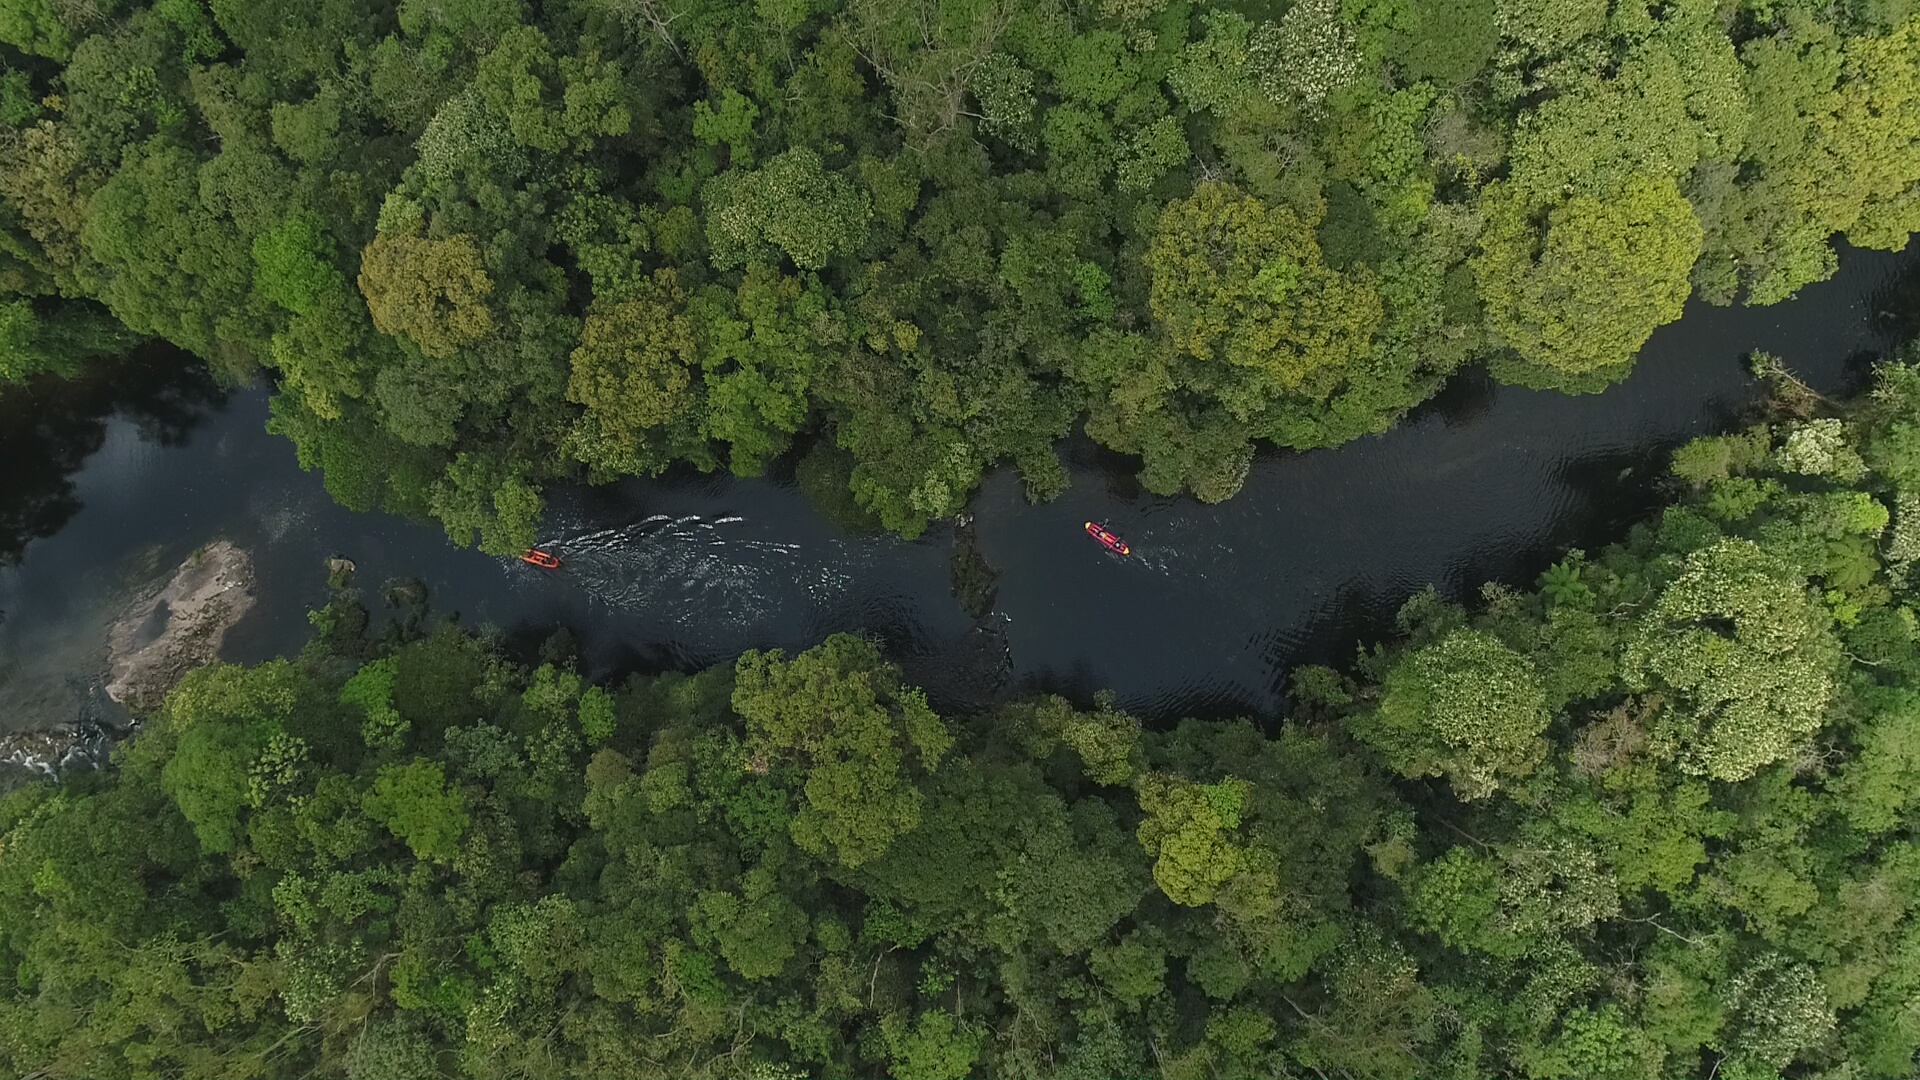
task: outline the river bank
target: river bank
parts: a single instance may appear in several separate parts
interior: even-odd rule
[[[758,480],[675,471],[657,480],[553,491],[543,539],[566,559],[556,573],[450,546],[438,527],[340,509],[295,462],[290,444],[265,432],[266,391],[215,392],[190,360],[150,355],[119,378],[146,391],[44,398],[29,408],[0,403],[0,449],[24,467],[0,489],[0,551],[20,554],[0,570],[0,684],[7,730],[55,728],[96,710],[107,624],[125,602],[213,536],[226,536],[255,556],[258,601],[228,634],[222,657],[247,663],[296,650],[309,631],[305,612],[327,600],[324,559],[339,553],[359,564],[359,581],[420,580],[436,610],[528,643],[568,626],[590,671],[706,666],[758,646],[800,650],[841,629],[868,634],[948,707],[995,699],[1010,689],[1055,689],[1083,698],[1106,687],[1142,715],[1279,713],[1288,670],[1301,662],[1345,662],[1359,640],[1383,636],[1400,601],[1429,582],[1458,597],[1488,579],[1529,582],[1558,548],[1600,544],[1656,501],[1666,452],[1680,440],[1726,427],[1762,392],[1741,357],[1765,347],[1820,393],[1845,394],[1909,327],[1890,313],[1916,310],[1913,255],[1845,252],[1838,276],[1773,309],[1690,307],[1686,318],[1657,332],[1632,378],[1603,394],[1577,397],[1505,387],[1468,372],[1394,431],[1326,452],[1260,454],[1239,497],[1215,506],[1141,493],[1130,460],[1076,439],[1060,448],[1074,483],[1056,502],[1032,506],[1010,471],[992,475],[971,506],[978,555],[1000,573],[990,615],[974,620],[952,594],[952,531],[940,526],[915,542],[845,530],[814,511],[786,463]],[[1112,560],[1081,531],[1084,520],[1102,520],[1134,546],[1133,558]]]
[[[130,606],[109,628],[107,696],[138,714],[158,708],[187,671],[211,662],[219,655],[227,633],[253,607],[255,578],[251,556],[227,540],[221,538],[193,552],[174,572],[164,586]]]

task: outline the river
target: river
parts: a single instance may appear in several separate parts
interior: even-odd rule
[[[1339,662],[1388,630],[1397,605],[1427,583],[1460,598],[1490,579],[1524,585],[1567,545],[1599,546],[1657,504],[1666,453],[1681,440],[1729,426],[1760,394],[1741,357],[1763,347],[1823,394],[1851,393],[1920,314],[1920,243],[1901,254],[1843,251],[1838,275],[1773,308],[1716,308],[1696,302],[1649,342],[1631,379],[1601,394],[1574,397],[1495,385],[1479,372],[1464,373],[1395,430],[1329,451],[1259,454],[1241,494],[1219,506],[1143,493],[1128,459],[1076,438],[1062,447],[1074,484],[1058,501],[1029,506],[1010,471],[992,473],[971,506],[981,551],[1002,573],[993,613],[978,622],[964,613],[948,588],[953,532],[941,526],[914,542],[846,534],[816,513],[782,470],[754,481],[693,473],[551,492],[544,538],[566,561],[553,572],[451,546],[438,526],[340,509],[295,461],[291,444],[265,432],[267,391],[220,392],[188,357],[154,347],[68,384],[50,381],[0,394],[0,732],[118,718],[98,687],[111,616],[209,539],[224,535],[256,555],[260,601],[229,636],[225,658],[246,663],[295,651],[307,634],[306,610],[325,601],[325,557],[352,558],[372,603],[387,578],[424,580],[434,608],[525,643],[567,626],[592,672],[710,664],[756,646],[800,649],[839,629],[870,634],[941,702],[961,706],[1036,687],[1083,697],[1111,688],[1125,706],[1146,716],[1279,714],[1287,670],[1301,662]],[[1110,557],[1081,532],[1086,519],[1103,521],[1132,544],[1132,558]]]

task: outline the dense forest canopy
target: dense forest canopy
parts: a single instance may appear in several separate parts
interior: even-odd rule
[[[941,714],[863,639],[840,634],[797,656],[762,651],[696,675],[637,676],[612,689],[582,681],[560,640],[528,664],[424,612],[418,590],[388,593],[401,610],[379,632],[349,590],[314,615],[315,638],[298,658],[194,671],[109,769],[0,798],[0,1071],[11,1075],[690,1076],[1912,1076],[1920,1030],[1920,366],[1887,364],[1872,395],[1839,412],[1801,394],[1800,416],[1688,444],[1672,458],[1672,506],[1602,553],[1568,552],[1530,592],[1489,585],[1470,611],[1423,592],[1403,608],[1398,639],[1363,651],[1351,671],[1295,670],[1295,713],[1279,727],[1185,720],[1147,728],[1109,701],[1022,700],[978,715]]]
[[[677,461],[753,475],[805,433],[818,433],[815,469],[888,527],[910,535],[958,511],[991,463],[1012,462],[1038,497],[1067,483],[1053,444],[1077,423],[1106,446],[1140,456],[1147,488],[1222,500],[1238,489],[1255,441],[1319,448],[1383,429],[1470,359],[1523,384],[1594,391],[1623,376],[1645,339],[1694,293],[1716,302],[1772,303],[1834,271],[1833,240],[1897,249],[1920,222],[1920,19],[1909,0],[1332,0],[1207,5],[1177,0],[226,0],[0,0],[0,381],[66,369],[144,334],[175,341],[236,378],[267,368],[278,383],[273,422],[343,503],[438,517],[455,539],[508,553],[532,540],[547,482],[657,472]]]

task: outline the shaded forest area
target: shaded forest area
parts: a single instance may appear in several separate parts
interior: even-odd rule
[[[0,0],[0,381],[65,370],[151,335],[195,351],[229,379],[274,374],[274,423],[343,504],[437,517],[456,541],[512,553],[534,538],[545,483],[655,473],[676,462],[752,475],[808,432],[838,511],[909,535],[959,511],[989,465],[1011,461],[1037,498],[1067,483],[1053,445],[1078,421],[1105,446],[1141,457],[1144,486],[1218,501],[1237,491],[1256,441],[1319,448],[1382,430],[1472,359],[1509,382],[1589,392],[1622,377],[1648,335],[1696,293],[1716,302],[1772,303],[1833,272],[1832,240],[1897,249],[1920,222],[1920,22],[1909,0],[1299,0],[1214,6],[1163,0],[235,0]]]
[[[532,664],[425,612],[419,592],[389,595],[403,610],[377,634],[356,595],[337,591],[298,658],[194,671],[107,770],[14,791],[0,810],[0,1071],[13,1075],[692,1076],[1905,1076],[1915,1073],[1920,1015],[1920,365],[1886,363],[1872,392],[1844,410],[1800,394],[1772,424],[1687,444],[1672,458],[1672,505],[1604,552],[1569,552],[1528,592],[1490,584],[1470,610],[1421,593],[1400,612],[1400,637],[1360,653],[1351,671],[1296,669],[1294,715],[1279,727],[1179,720],[1150,730],[1109,703],[1040,698],[973,715],[940,715],[863,639],[841,634],[797,656],[761,651],[695,675],[636,676],[612,690],[582,681],[559,638]]]

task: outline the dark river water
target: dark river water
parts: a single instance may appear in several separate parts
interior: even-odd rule
[[[788,479],[685,475],[552,492],[544,537],[566,560],[556,573],[450,546],[438,526],[339,509],[296,463],[290,443],[265,433],[267,391],[219,392],[189,359],[157,349],[102,368],[79,384],[50,382],[0,396],[0,732],[115,718],[99,689],[107,622],[199,546],[225,536],[255,554],[260,602],[228,638],[227,659],[250,662],[296,650],[307,634],[306,610],[325,602],[325,557],[351,557],[371,599],[386,578],[423,579],[435,609],[529,642],[565,625],[592,670],[712,664],[752,647],[802,648],[839,629],[871,634],[943,703],[963,705],[1034,687],[1082,696],[1110,687],[1128,708],[1160,720],[1184,714],[1277,716],[1291,665],[1347,659],[1359,641],[1383,635],[1399,602],[1428,583],[1462,597],[1489,579],[1525,584],[1567,545],[1599,546],[1657,503],[1666,454],[1677,442],[1733,424],[1760,393],[1741,357],[1764,347],[1822,393],[1848,393],[1913,325],[1920,308],[1920,257],[1844,251],[1838,276],[1777,307],[1720,309],[1698,304],[1652,338],[1630,380],[1602,394],[1576,397],[1498,386],[1470,371],[1392,432],[1324,452],[1261,454],[1240,496],[1216,506],[1141,492],[1130,461],[1081,439],[1063,446],[1074,484],[1058,501],[1029,506],[1014,475],[993,473],[972,506],[980,549],[1002,573],[993,613],[974,621],[949,591],[952,531],[938,527],[917,541],[847,535],[816,513]],[[1102,520],[1132,544],[1132,558],[1110,557],[1081,531],[1086,519]]]

